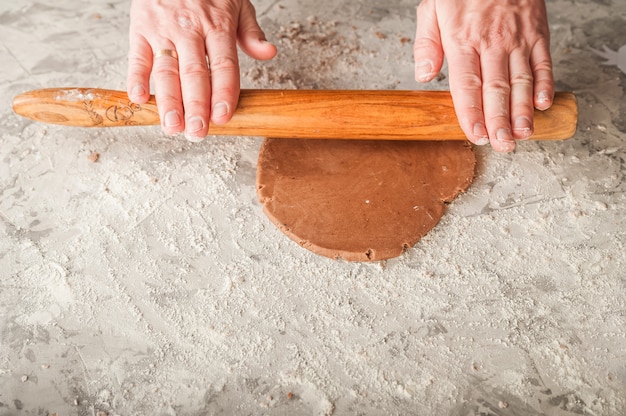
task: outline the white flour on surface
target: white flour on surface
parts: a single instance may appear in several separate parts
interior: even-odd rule
[[[198,144],[163,136],[157,128],[82,129],[36,124],[11,113],[10,97],[32,88],[80,86],[125,89],[127,2],[91,2],[78,10],[71,1],[32,3],[25,1],[0,6],[0,74],[0,263],[0,415],[47,413],[90,415],[310,414],[589,415],[622,415],[626,410],[626,343],[624,182],[623,75],[616,67],[603,67],[588,49],[625,44],[625,38],[612,41],[621,5],[604,5],[588,0],[573,8],[561,0],[549,2],[557,86],[577,92],[581,115],[577,137],[565,142],[524,142],[514,154],[503,155],[478,147],[477,177],[470,189],[451,204],[438,226],[398,259],[372,264],[347,263],[316,256],[287,238],[265,218],[255,193],[256,161],[261,138],[213,136]],[[242,57],[242,85],[247,88],[308,88],[369,89],[414,88],[412,54],[415,3],[407,1],[391,6],[370,2],[284,2],[255,3],[264,28],[281,53],[273,62],[255,62]],[[448,89],[445,76],[425,88]]]

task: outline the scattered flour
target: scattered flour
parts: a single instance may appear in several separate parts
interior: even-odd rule
[[[289,240],[265,219],[255,195],[255,164],[260,141],[255,138],[211,138],[199,144],[162,136],[156,128],[90,130],[38,125],[16,118],[7,106],[0,108],[0,374],[1,414],[42,409],[52,414],[423,414],[433,410],[452,415],[512,413],[529,415],[624,414],[626,407],[624,264],[624,137],[610,117],[610,108],[624,96],[612,82],[618,72],[598,74],[575,44],[585,41],[582,33],[560,29],[582,24],[585,9],[609,14],[609,7],[585,0],[576,10],[549,3],[558,24],[554,39],[574,52],[554,54],[556,63],[570,58],[582,75],[556,73],[576,87],[598,86],[599,91],[581,91],[581,129],[576,138],[564,143],[524,143],[514,155],[499,155],[481,147],[476,180],[468,192],[453,203],[439,225],[401,258],[374,264],[353,264],[317,257]],[[410,85],[395,63],[411,61],[411,43],[397,40],[413,31],[414,2],[402,1],[396,6],[406,17],[381,4],[312,3],[300,13],[268,0],[259,5],[282,55],[267,64],[243,60],[244,86],[267,88],[392,88]],[[111,33],[125,30],[127,2],[91,2],[78,12],[68,1],[2,6],[0,32],[7,48],[0,51],[8,76],[0,86],[1,103],[26,88],[75,84],[77,77],[88,85],[122,89],[125,58],[119,45],[111,45]],[[92,56],[83,76],[75,68],[37,72],[49,58],[12,45],[42,45],[73,62],[90,50],[108,62]],[[315,9],[332,11],[339,7],[336,18],[306,18]],[[95,148],[101,156],[96,164],[86,158]],[[346,22],[345,15],[375,20]]]

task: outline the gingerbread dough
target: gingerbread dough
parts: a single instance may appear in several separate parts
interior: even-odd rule
[[[474,175],[475,155],[467,143],[455,141],[422,142],[414,141],[370,141],[266,139],[261,148],[257,171],[257,194],[266,214],[273,223],[290,238],[311,251],[332,258],[342,258],[349,261],[376,261],[398,256],[407,248],[411,247],[436,224],[444,213],[445,205],[471,184]]]

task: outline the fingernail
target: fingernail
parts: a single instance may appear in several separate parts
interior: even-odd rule
[[[131,93],[132,95],[132,97],[136,97],[137,98],[144,95],[146,91],[143,85],[138,84],[134,86]]]
[[[473,130],[473,134],[475,138],[475,144],[480,145],[485,145],[489,143],[489,140],[487,131],[484,124],[482,122],[478,122],[474,124]]]
[[[547,107],[550,103],[551,99],[551,95],[546,91],[540,91],[537,95],[537,101],[538,107],[541,111],[541,109],[546,109]]]
[[[433,72],[433,65],[431,61],[427,60],[422,60],[416,63],[415,68],[416,80],[420,82],[424,82],[428,81],[432,78]]]
[[[181,119],[177,111],[173,110],[168,112],[165,115],[165,126],[168,127],[175,127],[180,125],[181,123]]]
[[[540,103],[545,103],[549,101],[549,95],[546,91],[542,91],[538,93],[537,100]]]
[[[532,124],[528,118],[524,117],[518,117],[514,123],[513,130],[519,135],[521,140],[529,138],[532,134],[533,130],[532,128]]]
[[[200,142],[205,138],[202,132],[205,126],[204,120],[200,116],[196,116],[188,119],[186,123],[186,127],[185,136],[188,141],[195,142]]]
[[[213,106],[212,113],[212,117],[214,120],[225,116],[228,115],[229,110],[228,105],[224,102],[218,102]]]
[[[501,128],[496,131],[496,140],[503,142],[513,142],[513,138],[510,130],[506,128]]]

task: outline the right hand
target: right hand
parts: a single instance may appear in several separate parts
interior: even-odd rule
[[[516,141],[527,139],[533,134],[533,122],[534,108],[545,110],[551,106],[554,95],[554,85],[550,52],[549,28],[544,0],[529,0],[522,2],[510,0],[422,0],[417,9],[418,22],[415,45],[416,79],[421,82],[427,82],[434,78],[442,67],[445,52],[448,62],[450,89],[459,122],[468,139],[476,144],[490,144],[495,151],[508,152],[515,150]]]

